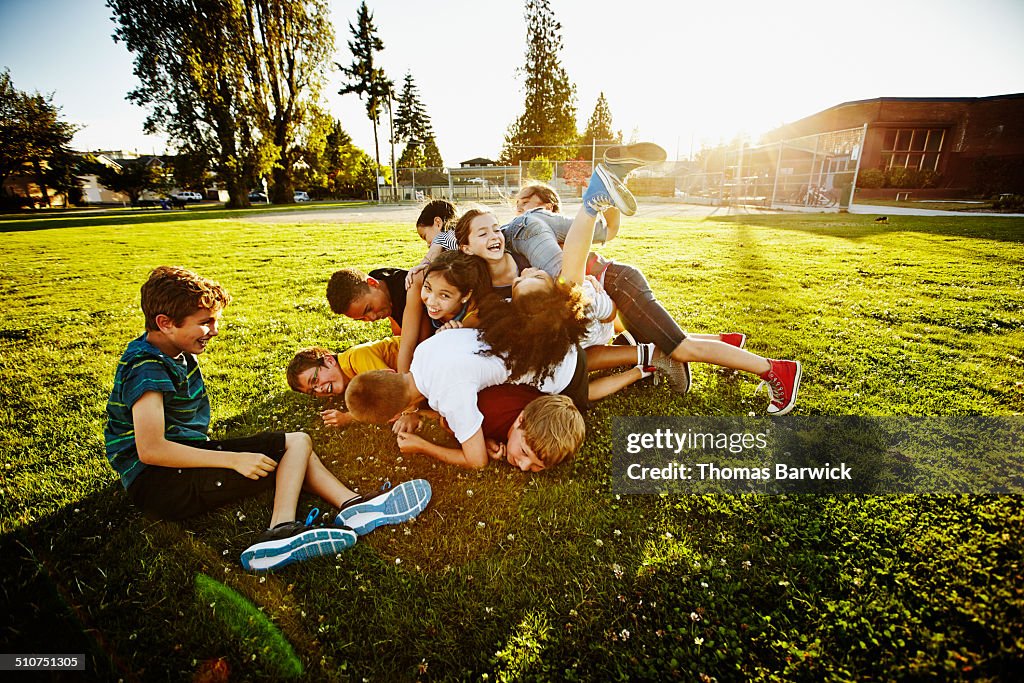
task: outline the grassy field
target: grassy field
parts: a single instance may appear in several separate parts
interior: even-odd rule
[[[763,680],[1008,679],[1024,652],[1024,513],[1016,496],[615,496],[610,489],[611,419],[617,415],[742,415],[765,408],[752,379],[705,367],[695,368],[693,392],[684,398],[643,382],[601,403],[588,416],[589,437],[576,459],[551,472],[527,476],[500,465],[472,474],[399,453],[389,431],[364,425],[337,432],[318,425],[315,400],[288,392],[283,369],[297,347],[318,343],[338,349],[382,335],[387,328],[332,316],[323,297],[327,276],[338,267],[412,264],[423,252],[410,223],[307,224],[298,210],[295,223],[256,223],[255,213],[200,211],[0,221],[4,317],[0,325],[0,571],[5,608],[0,611],[0,653],[86,653],[88,677],[97,680],[268,679],[349,680]],[[869,215],[796,216],[668,217],[629,223],[604,253],[641,266],[667,308],[691,331],[744,331],[754,352],[803,360],[805,375],[797,415],[1020,415],[1024,408],[1024,219],[898,217],[877,226]],[[249,501],[180,525],[148,519],[132,509],[103,456],[104,406],[124,344],[143,330],[137,290],[152,267],[179,263],[220,281],[234,295],[219,336],[201,360],[213,404],[213,436],[235,436],[266,429],[307,430],[326,463],[350,486],[373,491],[384,481],[428,477],[435,493],[429,509],[412,524],[378,530],[341,556],[304,563],[264,577],[242,572],[237,557],[269,517],[269,497]]]

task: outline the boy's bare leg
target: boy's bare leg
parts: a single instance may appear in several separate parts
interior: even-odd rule
[[[670,353],[673,359],[683,362],[705,362],[733,369],[742,370],[759,376],[771,370],[771,365],[767,359],[718,340],[716,335],[713,339],[704,339],[693,336],[688,336]]]
[[[273,513],[269,526],[272,528],[283,522],[294,521],[296,510],[312,451],[312,440],[304,433],[286,433],[286,449],[277,467]]]
[[[305,489],[323,499],[336,508],[340,508],[342,504],[358,495],[339,481],[326,467],[314,452],[310,456],[305,479]]]
[[[304,489],[322,498],[327,502],[336,507],[358,495],[346,487],[326,468],[313,451],[311,439],[306,433],[297,432],[286,434],[286,451],[277,468],[274,507],[270,527],[272,528],[282,522],[294,521],[300,493]]]
[[[635,367],[627,371],[590,380],[588,388],[588,401],[596,401],[604,398],[630,385],[643,378],[643,374],[639,368]],[[635,349],[635,347],[625,347],[623,348]]]
[[[585,349],[588,371],[599,371],[618,367],[638,365],[637,346],[608,346],[596,345]]]

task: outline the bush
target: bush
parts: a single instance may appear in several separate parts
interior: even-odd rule
[[[884,173],[878,169],[868,169],[861,172],[857,179],[857,187],[865,189],[875,189],[883,187],[886,179]]]
[[[539,156],[528,162],[527,170],[527,174],[530,179],[546,182],[550,182],[554,174],[554,169],[552,164],[545,156]]]
[[[1024,210],[1024,195],[1018,194],[1003,195],[993,202],[993,209],[998,210],[1019,212]]]

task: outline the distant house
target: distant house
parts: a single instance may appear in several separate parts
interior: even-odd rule
[[[485,158],[479,157],[476,158],[460,162],[460,167],[464,168],[483,167],[494,167],[498,165],[497,161]]]
[[[889,169],[900,167],[937,172],[941,177],[941,187],[974,187],[982,173],[998,173],[1003,182],[1024,192],[1024,92],[990,97],[926,98],[895,97],[845,102],[774,130],[762,137],[761,142],[767,144],[804,136],[867,126],[860,169]]]

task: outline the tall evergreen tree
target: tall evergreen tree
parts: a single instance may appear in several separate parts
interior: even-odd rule
[[[420,97],[411,73],[406,73],[402,90],[398,97],[395,118],[395,141],[408,143],[397,165],[404,168],[442,167],[444,163],[437,147],[432,124]]]
[[[374,55],[384,49],[384,44],[377,34],[377,30],[373,23],[373,15],[368,9],[364,0],[359,7],[356,25],[348,24],[353,37],[347,44],[354,58],[350,66],[337,65],[340,71],[350,79],[338,92],[343,95],[353,93],[358,95],[361,99],[366,98],[366,112],[373,125],[376,166],[380,167],[380,158],[378,132],[380,117],[389,97],[393,94],[394,84],[386,75],[383,68],[376,66]]]
[[[526,62],[520,73],[525,75],[525,93],[524,111],[510,127],[505,139],[502,158],[505,163],[516,163],[539,156],[551,158],[564,158],[571,155],[575,148],[577,138],[575,85],[571,83],[560,61],[559,53],[562,47],[561,24],[556,20],[548,0],[526,0],[527,43]]]
[[[592,157],[595,150],[597,159],[603,158],[604,150],[613,144],[621,144],[622,136],[621,131],[615,132],[612,127],[612,117],[608,103],[602,90],[599,95],[595,108],[589,120],[585,131],[580,140],[580,156],[587,161],[592,161]]]

